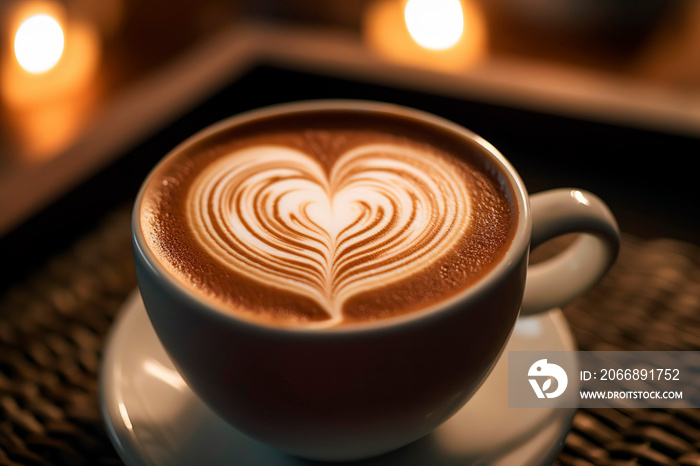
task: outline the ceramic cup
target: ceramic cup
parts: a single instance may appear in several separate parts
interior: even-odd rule
[[[439,307],[378,321],[323,329],[263,326],[244,320],[197,297],[170,276],[147,248],[139,221],[140,192],[133,211],[132,230],[136,270],[142,298],[155,331],[176,368],[192,389],[212,410],[246,435],[291,454],[318,460],[351,460],[365,458],[391,451],[426,435],[460,409],[479,388],[503,351],[519,314],[531,314],[562,305],[594,285],[614,262],[619,246],[619,234],[615,219],[605,204],[595,195],[576,189],[558,189],[529,196],[516,170],[492,145],[459,125],[430,114],[394,105],[360,101],[315,101],[274,106],[236,116],[198,133],[173,150],[174,154],[229,127],[272,115],[336,109],[359,113],[374,112],[393,114],[441,128],[479,144],[482,155],[495,165],[512,187],[512,201],[519,213],[514,239],[501,260],[485,277]],[[543,263],[528,267],[529,250],[555,236],[573,232],[585,233],[565,251]]]

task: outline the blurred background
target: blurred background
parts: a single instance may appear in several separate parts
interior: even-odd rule
[[[102,0],[0,0],[0,292],[0,464],[121,464],[105,432],[98,401],[98,376],[103,340],[127,296],[136,288],[129,234],[130,210],[139,185],[153,165],[174,146],[203,127],[228,116],[265,105],[313,98],[355,98],[392,102],[432,112],[470,128],[494,144],[516,166],[530,192],[568,185],[593,191],[609,203],[622,229],[622,250],[616,266],[596,288],[563,309],[581,350],[700,350],[700,218],[697,206],[697,158],[700,153],[700,1],[692,0]],[[700,417],[697,410],[579,410],[556,465],[700,465]]]
[[[291,2],[268,0],[212,0],[171,2],[163,0],[12,0],[1,3],[0,79],[0,235],[6,235],[120,157],[129,145],[196,106],[198,102],[259,64],[282,63],[286,69],[323,70],[322,74],[464,99],[567,116],[694,137],[700,134],[700,2],[689,0],[467,0],[302,0]],[[317,95],[291,93],[278,99],[313,98]],[[258,105],[274,102],[264,98],[269,89],[252,89],[262,97]],[[398,103],[417,106],[410,98],[398,97]],[[344,97],[342,93],[327,92],[317,97]],[[366,97],[359,85],[350,97]],[[448,117],[441,108],[429,109]],[[382,94],[367,95],[381,101]]]

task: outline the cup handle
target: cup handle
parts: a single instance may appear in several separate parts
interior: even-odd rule
[[[569,233],[584,233],[566,249],[549,260],[529,266],[521,311],[521,315],[529,315],[563,305],[586,291],[601,279],[613,264],[619,250],[619,231],[616,220],[608,207],[600,198],[589,192],[576,189],[564,188],[538,193],[530,197],[532,217],[531,249],[557,236]]]

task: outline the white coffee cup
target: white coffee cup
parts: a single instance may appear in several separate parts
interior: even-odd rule
[[[194,135],[171,152],[172,156],[231,127],[272,115],[334,110],[354,112],[375,112],[413,119],[477,143],[484,154],[509,182],[518,217],[514,239],[498,264],[480,280],[440,306],[384,320],[320,329],[259,325],[221,309],[185,288],[161,265],[148,248],[141,230],[139,210],[143,188],[136,201],[131,225],[137,277],[144,304],[156,332],[170,358],[190,387],[213,411],[247,435],[289,453],[318,460],[355,460],[392,451],[429,433],[460,409],[478,389],[502,353],[519,314],[532,314],[565,304],[594,285],[613,264],[620,245],[617,224],[608,207],[596,195],[577,189],[557,189],[529,196],[517,172],[493,146],[465,128],[433,115],[395,105],[361,101],[316,101],[279,105],[235,116]],[[567,250],[540,264],[528,266],[529,249],[565,233],[584,233]]]

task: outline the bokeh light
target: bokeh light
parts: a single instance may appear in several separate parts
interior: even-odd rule
[[[451,47],[457,43],[462,35],[464,27],[464,16],[460,0],[408,0],[404,10],[404,14],[406,25],[411,36],[422,47],[433,50],[442,50]]]
[[[56,65],[62,56],[64,47],[64,35],[60,24],[51,16],[43,14],[30,17],[21,24],[16,33],[14,44],[15,55],[21,67],[31,73],[38,74],[48,71]]]

